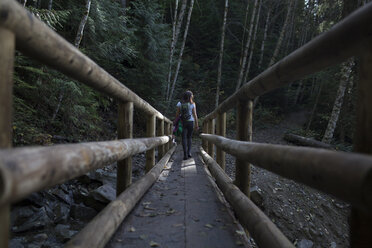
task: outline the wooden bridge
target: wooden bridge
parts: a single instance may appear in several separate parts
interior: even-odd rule
[[[142,245],[122,242],[118,245],[111,237],[125,234],[119,227],[148,189],[162,175],[155,186],[163,183],[164,169],[177,174],[168,174],[169,178],[184,178],[183,183],[177,185],[185,195],[183,200],[188,207],[177,209],[181,214],[174,219],[175,223],[167,223],[161,218],[151,226],[143,225],[150,235],[161,235],[161,226],[176,224],[175,228],[183,226],[185,231],[180,243],[162,243],[163,247],[200,247],[206,244],[215,247],[232,247],[236,242],[232,237],[232,230],[236,230],[233,217],[225,215],[216,210],[222,202],[215,200],[196,203],[195,198],[217,199],[218,195],[211,189],[214,185],[197,154],[193,154],[194,159],[188,166],[175,156],[172,163],[168,163],[175,150],[170,141],[172,122],[105,71],[13,0],[0,0],[0,148],[0,247],[8,247],[10,205],[30,194],[118,161],[117,180],[117,199],[113,201],[92,220],[85,228],[66,244],[67,247],[114,247],[120,246],[137,247]],[[204,161],[226,199],[231,205],[240,222],[247,230],[259,247],[295,247],[249,198],[250,163],[338,197],[352,205],[350,226],[352,247],[372,247],[372,96],[372,45],[372,2],[358,10],[326,32],[292,53],[250,81],[204,118],[202,137],[203,144],[198,153]],[[118,140],[42,147],[11,148],[12,132],[11,126],[12,114],[12,81],[15,44],[19,50],[70,77],[118,100],[119,104]],[[353,56],[359,60],[358,105],[354,149],[355,153],[346,153],[319,149],[252,143],[252,100],[265,93],[333,65],[340,63]],[[196,208],[208,219],[209,211],[226,224],[231,224],[227,231],[210,231],[206,238],[200,237],[199,226],[188,219]],[[135,183],[131,184],[131,155],[146,151],[146,175]],[[133,107],[147,114],[147,137],[138,139],[132,138],[133,118]],[[237,108],[237,140],[226,139],[226,110]],[[225,173],[225,152],[236,156],[236,179],[234,183]],[[157,147],[161,160],[155,163],[155,151]],[[200,183],[210,185],[198,191]],[[216,162],[213,158],[216,145]],[[167,190],[165,196],[172,197]],[[123,236],[122,241],[130,240]],[[151,196],[147,193],[144,198]]]

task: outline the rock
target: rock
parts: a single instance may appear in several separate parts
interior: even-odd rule
[[[32,241],[39,242],[43,242],[48,239],[48,235],[45,233],[41,233],[39,234],[38,234],[32,237]]]
[[[12,229],[12,231],[17,233],[26,231],[31,230],[36,230],[41,228],[45,226],[49,223],[51,222],[46,212],[45,207],[41,207],[36,213],[25,221],[22,225],[18,226],[14,226]]]
[[[255,205],[257,205],[260,209],[264,209],[263,198],[261,192],[261,190],[256,186],[252,187],[251,186],[250,193],[250,198]]]
[[[36,192],[38,193],[33,193],[19,203],[22,205],[33,205],[38,207],[39,208],[43,206],[43,204],[44,200],[42,194],[41,196],[41,192]]]
[[[71,237],[75,235],[77,232],[78,231],[70,230],[70,226],[61,224],[59,224],[55,227],[55,231],[57,240],[63,243],[64,243],[71,239]]]
[[[68,204],[69,205],[73,204],[73,199],[72,194],[70,195],[71,194],[67,194],[61,189],[56,189],[51,193],[54,195],[60,200]]]
[[[336,248],[337,246],[336,242],[331,242],[330,244],[330,248]]]
[[[22,238],[13,238],[15,239],[11,239],[9,243],[9,247],[14,248],[24,248],[25,246],[23,244],[24,239]]]
[[[102,186],[92,191],[91,191],[89,195],[95,199],[97,201],[104,203],[108,203],[116,199],[116,191],[111,185],[107,184],[106,184]]]
[[[95,209],[88,207],[80,205],[75,205],[77,204],[73,205],[72,204],[70,214],[72,218],[83,221],[89,221],[95,217],[97,213],[97,212]]]
[[[312,248],[313,246],[313,242],[309,240],[305,239],[300,240],[297,244],[297,248]]]
[[[68,205],[61,203],[62,204],[57,204],[53,210],[54,216],[53,220],[55,224],[56,223],[66,223],[69,217],[70,213],[70,209],[69,205]]]
[[[34,211],[29,207],[20,207],[13,209],[11,212],[11,220],[12,226],[18,226],[22,224],[30,217],[34,214]]]
[[[86,188],[82,187],[79,187],[79,189],[75,191],[74,190],[73,197],[75,203],[79,204],[86,201],[87,197],[88,199],[89,192]]]
[[[98,169],[95,171],[89,172],[87,175],[92,179],[97,181],[102,182],[103,186],[105,184],[116,185],[116,173],[106,171],[102,169]]]

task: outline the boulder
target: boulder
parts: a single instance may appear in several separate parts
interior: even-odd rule
[[[53,222],[56,223],[66,223],[68,220],[70,213],[70,209],[69,205],[62,203],[58,204],[56,204],[53,210],[54,215]]]
[[[111,185],[107,184],[104,185],[90,192],[89,195],[95,200],[104,203],[108,203],[116,199],[116,191]]]
[[[73,205],[72,204],[70,214],[72,218],[83,221],[89,221],[95,217],[97,213],[97,212],[95,209],[81,205],[75,205],[77,204]]]
[[[29,218],[34,214],[34,212],[31,207],[15,207],[11,212],[11,225],[13,226],[17,226],[21,225]]]
[[[48,223],[52,222],[51,221],[47,214],[45,207],[42,207],[30,217],[22,224],[18,226],[14,226],[12,229],[12,231],[16,233],[23,232],[30,230],[36,230],[45,227]]]
[[[313,242],[311,240],[303,239],[301,240],[297,243],[297,248],[312,248],[313,246]]]
[[[263,197],[260,189],[256,186],[252,187],[251,186],[250,193],[250,198],[255,205],[257,205],[260,209],[264,209]]]
[[[9,243],[9,247],[14,248],[24,248],[25,246],[23,245],[24,239],[25,238],[15,238],[11,239]]]
[[[71,239],[71,237],[75,235],[77,232],[78,231],[71,230],[69,225],[58,224],[55,228],[55,232],[57,240],[62,243],[64,243]]]

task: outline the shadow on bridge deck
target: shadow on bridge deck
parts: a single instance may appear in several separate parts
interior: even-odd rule
[[[195,151],[192,158],[183,162],[182,157],[182,147],[179,146],[157,181],[150,189],[125,220],[106,247],[112,248],[121,247],[199,247],[250,247],[242,228],[235,219],[220,192],[216,191],[216,185]]]

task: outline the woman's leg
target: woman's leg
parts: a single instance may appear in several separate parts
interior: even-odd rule
[[[191,150],[192,140],[193,126],[194,122],[193,121],[189,121],[187,136],[187,153],[188,157],[191,157]]]
[[[188,158],[187,157],[187,129],[186,125],[183,125],[182,134],[182,143],[184,155],[184,159]]]

